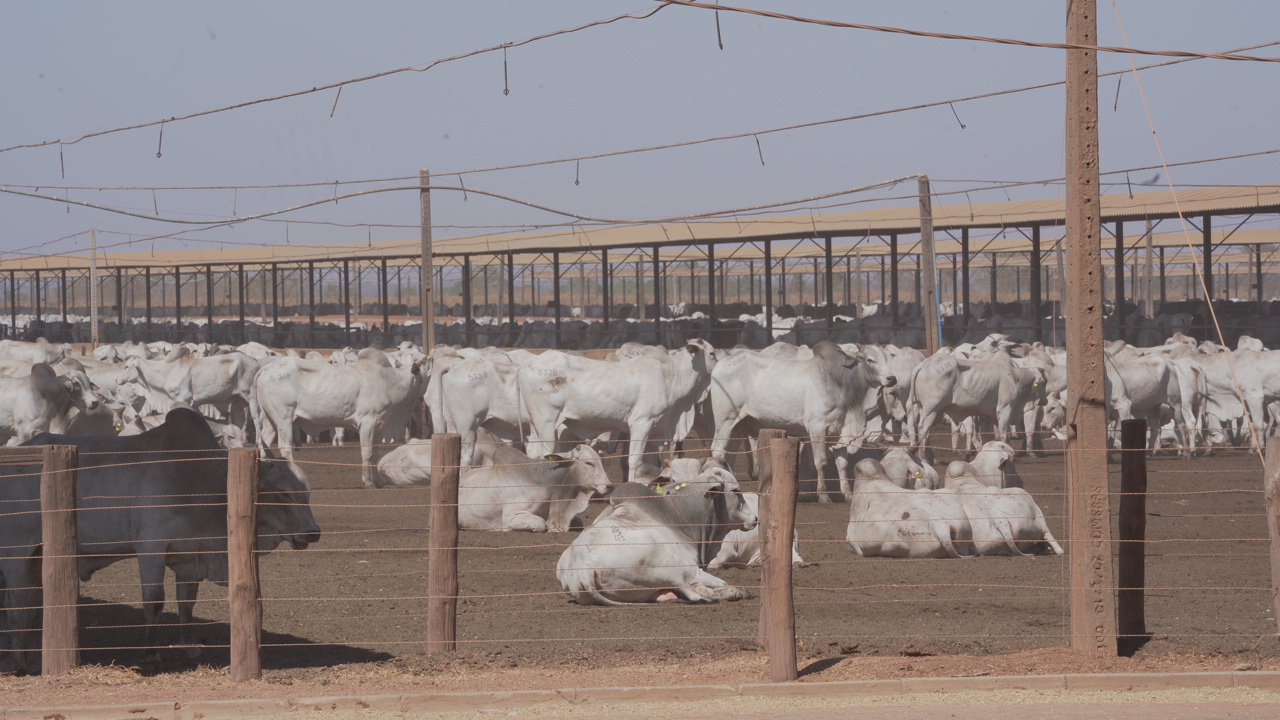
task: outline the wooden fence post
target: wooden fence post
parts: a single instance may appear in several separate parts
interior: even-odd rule
[[[257,546],[256,508],[259,482],[259,460],[256,448],[231,449],[228,454],[227,500],[228,563],[229,567],[231,678],[233,682],[261,679],[261,655],[262,613]]]
[[[764,563],[767,570],[767,582],[763,588],[762,597],[768,597],[765,605],[767,630],[766,645],[769,657],[770,677],[771,682],[795,681],[798,676],[792,584],[792,561],[791,551],[798,497],[798,471],[800,439],[786,437],[771,440],[772,470],[772,494],[764,556]]]
[[[1145,419],[1130,419],[1121,422],[1121,482],[1119,508],[1117,627],[1120,644],[1127,652],[1132,652],[1146,635],[1145,616],[1145,554],[1147,477],[1146,466],[1147,423]]]
[[[454,650],[456,646],[456,619],[459,585],[457,568],[459,531],[458,524],[458,483],[460,471],[461,437],[454,433],[439,433],[432,436],[432,477],[429,540],[428,601],[428,624],[427,651],[431,653]]]
[[[753,460],[759,482],[758,491],[758,528],[762,553],[768,553],[767,530],[767,519],[770,515],[771,503],[773,469],[771,445],[773,440],[786,437],[786,432],[778,429],[764,429],[759,432]],[[767,618],[767,594],[764,590],[768,583],[768,563],[764,563],[762,567],[760,615],[757,640],[761,646],[767,646],[768,625]]]
[[[1264,486],[1265,494],[1265,507],[1269,536],[1269,547],[1274,616],[1280,622],[1280,437],[1271,437],[1267,439],[1266,449]]]
[[[79,589],[76,488],[78,457],[77,446],[44,446],[40,491],[42,523],[42,576],[43,600],[42,675],[49,676],[65,674],[78,664]]]

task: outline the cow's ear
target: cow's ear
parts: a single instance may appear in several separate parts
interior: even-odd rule
[[[702,349],[699,345],[692,343],[687,343],[684,348],[688,353],[692,355],[696,355],[702,351]]]
[[[707,489],[704,493],[704,498],[709,500],[713,499],[713,495],[717,493],[724,493],[724,486],[721,484],[716,484]]]
[[[566,458],[560,455],[556,454],[548,454],[544,456],[544,459],[548,461],[557,463],[566,462]]]

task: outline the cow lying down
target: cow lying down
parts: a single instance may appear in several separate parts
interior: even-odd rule
[[[760,538],[760,530],[758,526],[749,530],[735,529],[729,531],[722,541],[719,551],[709,564],[708,569],[717,569],[730,565],[756,566],[763,562],[763,553]],[[669,460],[653,483],[664,486],[693,481],[703,472],[713,467],[721,467],[718,462],[712,459],[701,461],[691,458],[679,458]],[[757,493],[742,493],[752,515],[758,517],[759,497]],[[792,563],[803,566],[804,562],[798,552],[798,533],[793,530]]]
[[[577,517],[586,510],[592,495],[608,495],[611,486],[599,454],[588,445],[578,445],[567,453],[549,455],[540,460],[528,456],[516,449],[498,442],[476,444],[474,459],[480,466],[464,471],[459,478],[459,525],[462,530],[556,532],[566,532]],[[385,456],[378,464],[378,484],[407,485],[431,483],[431,440],[417,440],[400,447]]]
[[[734,587],[702,569],[717,552],[721,541],[732,528],[748,530],[756,526],[756,517],[744,499],[734,475],[720,467],[709,467],[690,482],[669,484],[660,492],[638,483],[623,483],[613,489],[609,506],[562,554],[557,564],[557,580],[575,603],[586,605],[619,605],[679,600],[700,603],[750,598],[752,594],[746,589]]]
[[[1056,541],[1047,525],[1042,512],[1030,494],[1020,487],[992,487],[982,479],[983,470],[975,469],[971,463],[956,461],[947,466],[945,487],[956,491],[970,523],[974,545],[979,553],[985,555],[1030,555],[1040,553],[1063,554],[1063,549]]]
[[[733,529],[722,540],[720,550],[708,566],[709,569],[717,569],[730,565],[758,566],[763,563],[763,554],[759,526],[748,530]],[[755,493],[743,493],[743,497],[752,515],[758,517],[759,495]],[[793,530],[792,557],[792,565],[804,565],[804,561],[798,551],[798,532]]]
[[[972,540],[972,528],[956,490],[917,490],[903,488],[893,481],[879,461],[864,458],[855,465],[854,491],[846,537],[851,551],[862,556],[922,558],[962,557],[975,555]]]
[[[459,479],[459,527],[464,530],[554,532],[568,532],[573,520],[586,510],[592,495],[609,495],[611,485],[598,453],[588,445],[578,445],[566,454],[547,456],[540,462],[511,447],[495,446],[488,450],[489,465],[465,471]]]

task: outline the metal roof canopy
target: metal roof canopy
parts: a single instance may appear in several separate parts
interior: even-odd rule
[[[652,261],[652,248],[682,246],[685,250],[659,253],[661,262],[706,260],[704,246],[737,244],[742,247],[717,251],[717,260],[762,260],[764,251],[752,244],[767,241],[801,241],[840,237],[856,241],[832,248],[842,258],[860,249],[865,257],[890,254],[885,236],[920,233],[918,205],[835,213],[619,226],[570,226],[560,230],[434,239],[435,256],[442,261],[472,255],[476,264],[504,264],[508,253],[515,253],[516,264],[551,263],[553,253],[560,253],[560,263],[596,262],[600,250],[639,250],[640,257],[612,262]],[[155,252],[99,253],[100,268],[188,267],[319,263],[392,261],[402,267],[418,259],[419,238],[402,240],[325,244],[301,244]],[[1185,189],[1172,192],[1102,195],[1103,223],[1280,212],[1280,184],[1267,185]],[[1021,228],[1056,226],[1064,224],[1064,200],[1050,199],[996,203],[934,205],[933,213],[935,233],[968,229],[998,229],[1012,233]],[[0,270],[52,270],[88,267],[87,254],[0,259]],[[1280,243],[1280,229],[1254,228],[1212,232],[1212,242],[1236,245]],[[1030,240],[1022,238],[977,238],[970,241],[970,255],[1030,251]],[[1182,232],[1155,234],[1152,244],[1167,247],[1198,245],[1200,239]],[[822,247],[775,247],[775,257],[807,257],[824,254]],[[938,239],[936,254],[957,254],[961,250],[959,241]],[[899,244],[899,255],[917,254],[916,241]],[[1126,245],[1144,242],[1142,232],[1126,236]],[[1057,238],[1044,238],[1041,247],[1050,252]]]

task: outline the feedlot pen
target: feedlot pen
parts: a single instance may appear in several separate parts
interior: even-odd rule
[[[856,557],[844,542],[849,505],[809,503],[803,495],[796,518],[801,554],[809,565],[794,570],[796,629],[801,652],[808,656],[986,654],[1069,646],[1068,562],[1057,556],[914,560]],[[392,660],[410,666],[426,663],[427,564],[429,491],[426,487],[371,489],[359,488],[358,447],[308,446],[297,455],[313,486],[312,507],[323,534],[321,541],[305,551],[280,549],[261,558],[264,606],[264,668],[281,671]],[[1139,656],[1177,654],[1280,658],[1272,607],[1261,467],[1257,455],[1241,450],[1221,450],[1188,461],[1165,454],[1149,460],[1146,614],[1150,638],[1138,651]],[[494,655],[513,666],[552,666],[564,659],[613,662],[756,653],[759,600],[698,606],[671,603],[634,607],[584,607],[570,603],[555,578],[555,563],[575,534],[461,532],[458,651]],[[128,560],[101,572],[82,586],[83,663],[136,665],[140,660],[141,628],[136,563]],[[1052,450],[1040,458],[1019,457],[1017,467],[1059,541],[1068,548],[1064,455]],[[208,646],[198,664],[227,665],[227,590],[203,582],[196,614],[199,635]],[[755,588],[761,583],[758,567],[712,571],[732,584]],[[164,651],[165,670],[182,669],[193,664],[180,649]],[[1113,525],[1118,504],[1119,464],[1111,463]],[[168,578],[166,622],[174,623],[172,577]],[[615,483],[623,478],[617,460],[605,463]],[[594,501],[585,516],[588,523],[599,513],[604,501]],[[954,454],[944,449],[935,465],[943,469]],[[166,643],[176,640],[176,631],[167,627]]]

